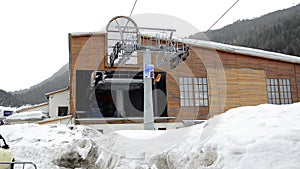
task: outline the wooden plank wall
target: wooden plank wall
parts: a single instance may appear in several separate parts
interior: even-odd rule
[[[274,60],[266,59],[254,56],[250,56],[225,52],[221,51],[217,51],[222,61],[224,68],[228,69],[229,68],[241,69],[248,68],[246,69],[260,70],[264,70],[266,73],[266,78],[277,78],[290,79],[291,83],[292,95],[293,102],[299,102],[299,90],[297,90],[297,85],[298,87],[299,89],[299,83],[297,84],[296,79],[296,77],[300,76],[298,74],[300,73],[296,73],[296,68],[300,66],[299,64],[289,63],[290,62],[285,62]]]
[[[298,99],[299,100],[294,100],[294,102],[300,102],[300,65],[295,65],[295,69],[296,79],[296,89],[297,93],[296,91]]]
[[[77,115],[76,114],[76,108],[75,110],[76,101],[76,70],[98,70],[101,66],[103,59],[104,61],[104,56],[106,52],[106,34],[89,34],[77,36],[77,35],[72,36],[72,34],[69,34],[69,43],[70,61],[69,59],[70,65],[70,111],[73,116]]]
[[[192,57],[188,57],[186,61],[181,63],[174,69],[167,68],[163,70],[167,72],[167,86],[168,106],[168,110],[169,116],[173,116],[178,118],[175,120],[179,122],[185,119],[193,120],[198,119],[206,119],[208,115],[209,110],[208,112],[209,107],[207,106],[193,107],[181,107],[180,104],[180,98],[179,81],[179,77],[207,77],[207,72],[204,65],[201,60],[193,50],[190,50],[190,56]]]
[[[238,107],[241,106],[252,106],[260,104],[264,104],[267,103],[267,95],[265,75],[265,71],[261,70],[241,69],[230,69],[226,71],[227,93],[226,97],[225,110]]]
[[[293,102],[300,101],[300,65],[256,57],[221,51],[212,50],[212,49],[196,47],[195,46],[190,49],[190,55],[186,61],[181,63],[174,69],[169,69],[168,66],[164,67],[156,67],[156,71],[167,71],[167,86],[168,108],[169,116],[173,116],[177,117],[176,121],[180,121],[184,119],[204,119],[208,117],[208,111],[211,116],[221,113],[231,108],[240,106],[255,105],[267,102],[266,78],[287,78],[291,80]],[[70,35],[70,86],[71,98],[70,102],[71,112],[75,116],[76,70],[112,70],[116,68],[108,68],[105,59],[107,48],[107,38],[106,34],[98,34],[96,35],[86,35],[74,36]],[[178,85],[178,81],[179,77],[208,77],[209,83],[209,107],[180,107],[180,93]],[[136,68],[118,68],[118,70],[124,70],[141,71],[142,67]],[[155,63],[155,59],[152,61]]]
[[[191,58],[190,58],[193,62],[194,58],[199,58],[202,64],[201,65],[205,69],[206,73],[207,74],[205,74],[208,79],[209,87],[209,106],[206,110],[208,114],[208,116],[213,116],[220,113],[224,112],[226,96],[226,78],[225,69],[223,65],[222,61],[217,51],[212,50],[204,48],[194,47],[192,49]],[[232,61],[232,59],[228,58],[228,63],[230,63],[234,68],[235,61]],[[197,73],[196,76],[198,75]],[[234,78],[236,77],[231,77]],[[205,112],[200,112],[203,113]]]
[[[264,70],[253,70],[241,69],[243,70],[238,70],[238,83],[240,96],[239,99],[239,106],[252,106],[260,104],[265,104],[268,102],[267,95],[266,77],[265,72]]]
[[[234,108],[241,106],[250,106],[267,103],[267,97],[265,71],[261,70],[241,69],[225,69],[225,80],[218,80],[223,77],[217,74],[221,73],[216,71],[208,75],[209,85],[209,95],[210,105],[209,109],[203,109],[210,113],[209,116],[213,116],[217,114],[223,113],[229,109]],[[181,111],[181,116],[191,113],[190,109],[186,108]]]
[[[197,56],[191,56],[191,58],[200,56],[202,62],[206,68],[210,83],[210,110],[211,115],[218,114],[223,110],[225,111],[231,108],[239,106],[255,105],[267,102],[266,78],[279,78],[290,79],[291,83],[293,102],[299,101],[299,91],[296,87],[300,85],[295,79],[300,76],[295,70],[295,64],[291,63],[261,58],[260,57],[243,55],[239,54],[221,51],[215,51],[210,49],[197,47],[192,47]],[[213,96],[218,94],[221,98],[221,95],[217,88],[224,93],[224,87],[222,81],[227,83],[226,88],[226,103],[224,107],[219,104],[225,101]],[[255,82],[259,90],[251,85],[250,84]],[[226,80],[220,79],[225,72]],[[297,66],[297,71],[300,72],[299,65]],[[255,99],[257,93],[259,99]],[[219,65],[219,60],[221,61],[221,65]],[[217,76],[217,74],[221,74],[221,76]],[[221,82],[217,82],[218,79]],[[249,104],[251,102],[254,104]]]
[[[211,116],[222,113],[232,108],[235,108],[241,106],[249,106],[267,103],[267,95],[266,86],[265,73],[263,70],[241,69],[225,69],[225,80],[218,82],[213,82],[218,80],[213,79],[218,76],[209,76],[210,88],[209,86],[210,94],[210,107],[209,111]]]

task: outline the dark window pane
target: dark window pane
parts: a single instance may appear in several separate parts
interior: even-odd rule
[[[66,116],[68,113],[68,107],[58,107],[58,116]]]

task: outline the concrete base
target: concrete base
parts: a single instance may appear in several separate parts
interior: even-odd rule
[[[144,130],[144,124],[140,123],[141,124],[92,124],[87,126],[91,126],[90,127],[97,130],[103,133],[103,134],[107,134],[114,131],[121,130]],[[185,127],[186,126],[182,123],[155,123],[154,125],[154,129],[157,130],[162,130],[167,129],[165,130],[172,129],[173,129]]]

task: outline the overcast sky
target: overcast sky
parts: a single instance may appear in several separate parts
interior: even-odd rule
[[[135,0],[109,0],[105,1],[101,0],[44,0],[10,0],[0,2],[1,32],[0,43],[1,48],[0,59],[0,89],[8,91],[14,91],[27,88],[40,82],[48,78],[69,61],[68,44],[68,33],[73,32],[93,32],[98,31],[105,27],[108,21],[115,16],[122,15],[129,15]],[[191,24],[200,31],[206,31],[236,0],[151,0],[138,0],[132,15],[147,13],[158,13],[170,15],[177,17]],[[240,19],[251,19],[278,10],[290,7],[299,4],[300,0],[240,0],[236,6],[212,29],[220,28],[233,22]]]

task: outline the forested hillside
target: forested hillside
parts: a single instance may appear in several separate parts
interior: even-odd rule
[[[33,86],[28,89],[12,92],[7,92],[3,90],[0,90],[0,106],[13,107],[17,107],[28,104],[37,104],[42,103],[47,101],[45,94],[46,93],[50,92],[67,87],[69,84],[69,77],[68,64],[66,64],[59,70],[49,78],[38,84]]]
[[[21,106],[22,104],[14,95],[10,93],[0,89],[0,106],[13,107],[17,106]]]
[[[221,29],[216,30],[212,30],[208,32],[200,33],[190,36],[190,38],[206,40],[207,38],[211,41],[229,44],[254,48],[277,52],[282,53],[293,55],[300,56],[300,4],[290,8],[274,12],[255,19],[238,21],[230,25],[226,26]],[[204,35],[208,37],[202,36]]]
[[[27,89],[11,93],[18,99],[18,101],[24,104],[36,104],[40,103],[45,102],[47,101],[45,95],[46,93],[61,89],[67,87],[69,84],[69,77],[68,64],[66,64],[52,76],[44,81],[38,84]]]

